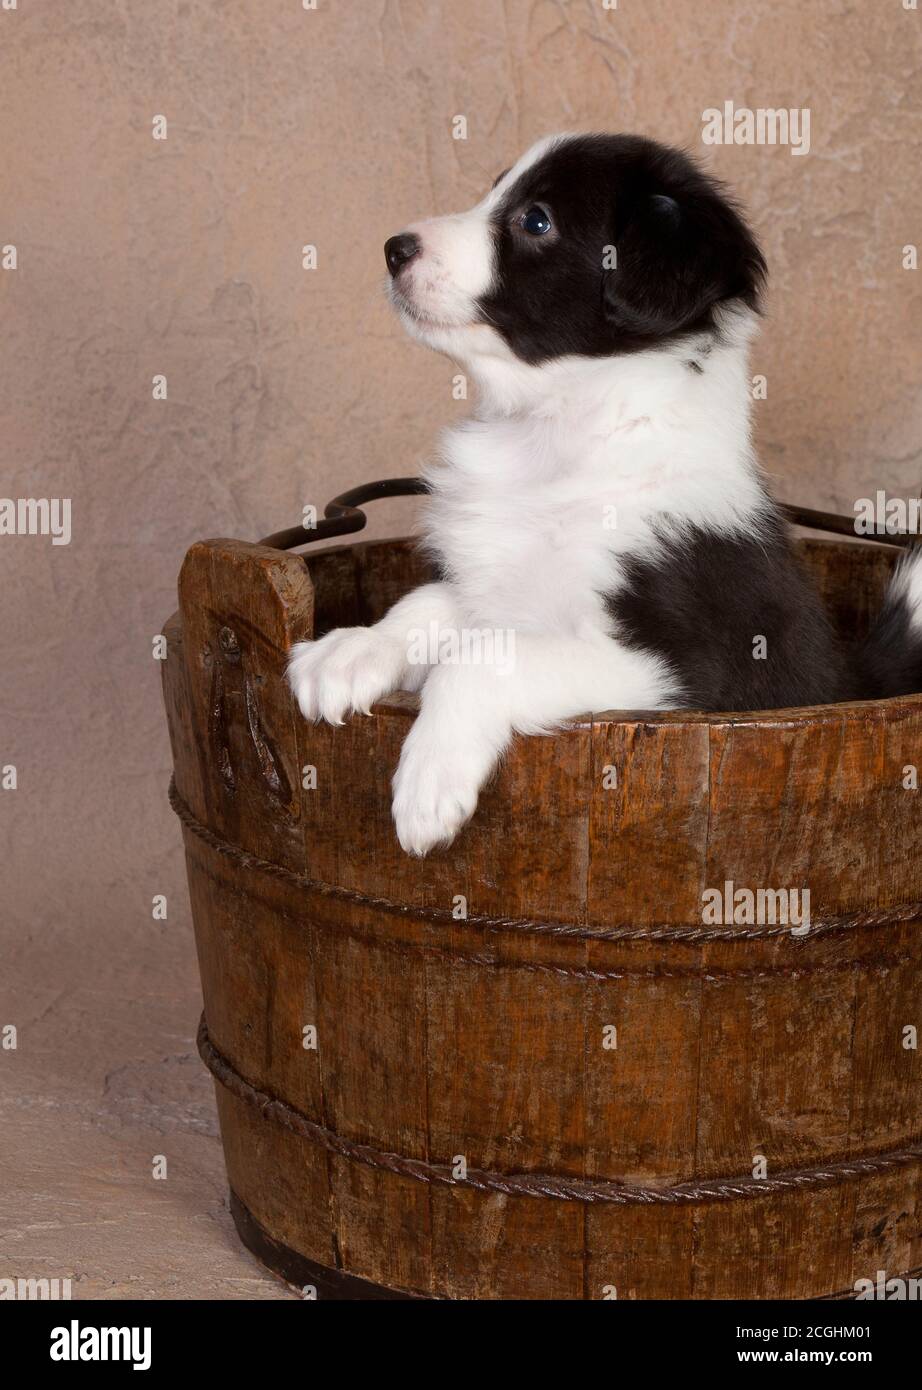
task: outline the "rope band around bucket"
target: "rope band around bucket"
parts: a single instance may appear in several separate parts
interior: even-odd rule
[[[201,1059],[218,1082],[235,1097],[257,1108],[262,1117],[338,1156],[369,1167],[435,1185],[466,1188],[512,1196],[527,1196],[591,1204],[628,1205],[679,1204],[759,1198],[776,1193],[823,1187],[922,1162],[922,1143],[872,1156],[850,1158],[816,1167],[781,1171],[776,1177],[688,1182],[664,1188],[539,1173],[500,1173],[468,1168],[465,1177],[458,1177],[452,1167],[381,1150],[371,1145],[351,1141],[312,1120],[292,1106],[249,1083],[211,1043],[204,1013],[199,1026],[197,1042]]]
[[[599,927],[563,922],[474,914],[468,914],[463,920],[464,925],[502,932],[588,942],[656,942],[698,945],[749,941],[786,937],[798,951],[819,936],[862,928],[894,926],[922,918],[922,901],[840,915],[830,915],[812,920],[808,937],[793,937],[790,924],[747,927],[714,927],[664,924],[641,927],[622,925]],[[246,868],[288,883],[304,891],[408,919],[457,927],[458,923],[450,909],[408,904],[323,882],[263,858],[225,840],[198,819],[178,791],[174,776],[169,784],[169,803],[183,825],[212,850]],[[824,969],[844,968],[861,963],[855,960],[824,964]],[[548,967],[553,973],[582,974],[587,972],[563,968]],[[475,963],[492,963],[487,956]],[[515,962],[525,968],[535,963]],[[605,972],[597,972],[597,978],[606,978]],[[632,972],[623,969],[614,975]]]

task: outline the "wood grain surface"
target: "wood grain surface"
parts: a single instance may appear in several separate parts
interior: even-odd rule
[[[302,721],[282,677],[290,642],[342,624],[374,621],[426,571],[406,541],[371,543],[296,556],[224,539],[195,545],[184,563],[164,679],[178,793],[192,817],[184,835],[209,1039],[238,1076],[334,1135],[378,1153],[502,1174],[551,1174],[665,1190],[677,1183],[769,1178],[922,1144],[922,1066],[906,1031],[922,1024],[922,947],[917,916],[922,814],[904,771],[922,759],[922,697],[741,715],[596,712],[547,738],[518,738],[456,844],[418,861],[400,851],[390,818],[390,780],[417,701],[399,693],[337,729]],[[893,1275],[922,1265],[922,1163],[728,1200],[616,1205],[484,1191],[423,1180],[336,1153],[278,1124],[219,1083],[218,1101],[230,1186],[264,1234],[312,1262],[391,1289],[437,1297],[491,1299],[807,1297],[838,1293],[883,1268]],[[702,922],[702,894],[729,881],[739,888],[810,889],[811,932],[702,942],[681,935]],[[881,547],[809,540],[801,550],[841,631],[860,631],[878,601],[893,557]],[[504,919],[578,926],[577,936],[532,930]],[[658,929],[652,938],[605,940],[616,927]],[[817,922],[859,913],[837,930],[815,931]],[[451,918],[460,897],[468,918]],[[192,819],[218,839],[207,844]]]

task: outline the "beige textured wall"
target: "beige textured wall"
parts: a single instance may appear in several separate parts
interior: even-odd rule
[[[151,639],[174,604],[175,578],[186,545],[203,534],[255,537],[298,520],[303,501],[322,502],[347,483],[414,470],[440,424],[462,407],[451,400],[451,367],[404,340],[382,301],[383,240],[413,216],[469,205],[526,144],[553,128],[635,130],[693,147],[742,194],[771,262],[769,313],[752,368],[768,376],[768,398],[756,407],[761,455],[782,497],[841,508],[878,486],[903,494],[922,479],[922,274],[901,267],[903,245],[922,242],[922,14],[894,0],[625,0],[607,11],[600,0],[323,0],[195,0],[0,0],[0,244],[17,246],[18,269],[0,271],[0,494],[73,498],[73,540],[66,548],[37,537],[0,537],[0,763],[18,766],[19,789],[0,793],[4,976],[0,1023],[14,1016],[31,1040],[16,1064],[98,1087],[107,1060],[187,1047],[194,1020],[195,978],[177,826],[165,803],[169,758]],[[701,111],[729,100],[751,107],[810,107],[812,150],[804,157],[764,146],[701,148]],[[169,923],[151,922],[151,895],[169,895]],[[318,246],[318,270],[301,269],[302,244]],[[386,524],[404,527],[413,511],[393,503]],[[168,376],[168,400],[152,400],[151,377]],[[451,139],[452,116],[468,119],[468,140]],[[152,139],[152,117],[167,116],[168,139]],[[181,1027],[164,1000],[183,999]],[[113,995],[138,1003],[112,1012]]]

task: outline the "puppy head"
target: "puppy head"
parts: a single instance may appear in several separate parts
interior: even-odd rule
[[[639,351],[678,337],[715,328],[714,310],[734,300],[756,311],[766,266],[757,244],[727,195],[688,156],[638,136],[556,136],[538,143],[499,179],[483,200],[468,212],[414,223],[385,244],[392,301],[411,335],[459,359],[502,353],[534,366],[567,355],[598,357]]]

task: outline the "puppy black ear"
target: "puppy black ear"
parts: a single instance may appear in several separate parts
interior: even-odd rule
[[[756,310],[765,267],[760,250],[742,219],[729,202],[715,192],[698,189],[677,196],[645,190],[622,198],[616,211],[615,265],[603,274],[603,311],[613,332],[653,339],[698,325],[717,303],[737,297]]]

